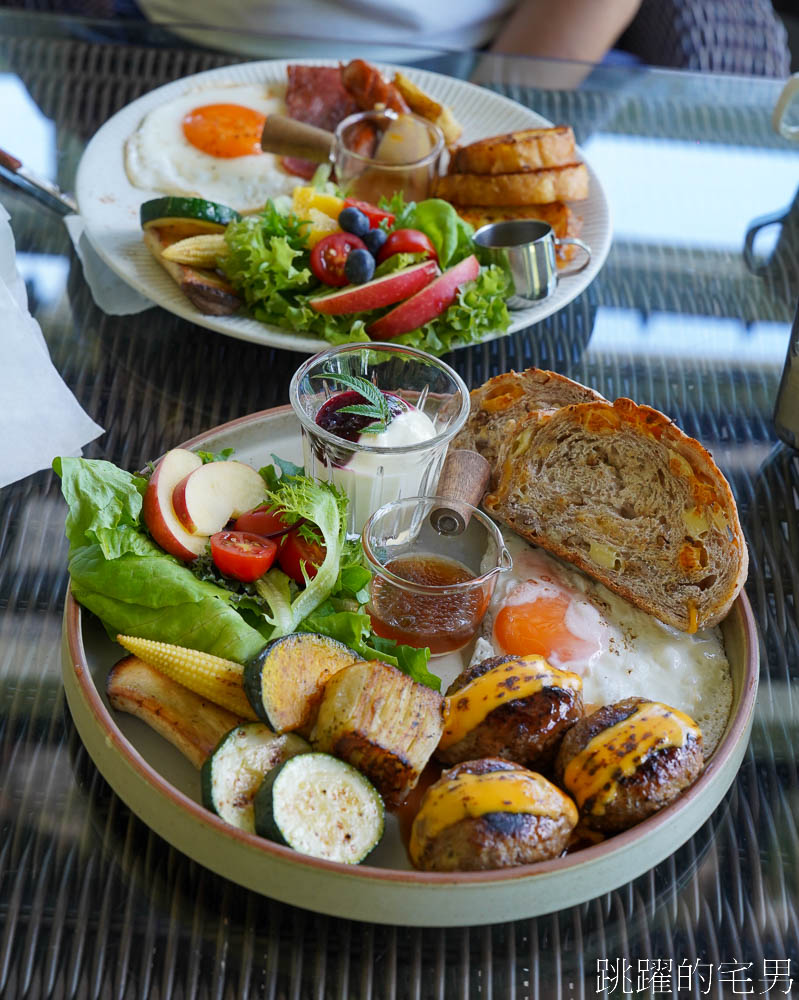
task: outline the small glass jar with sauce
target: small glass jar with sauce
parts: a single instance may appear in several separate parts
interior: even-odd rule
[[[351,537],[359,535],[368,517],[388,500],[434,493],[449,443],[462,427],[470,412],[470,397],[465,383],[450,366],[421,350],[388,343],[371,342],[341,345],[311,357],[296,371],[289,388],[289,398],[302,430],[304,467],[307,475],[333,483],[349,496],[348,531]],[[363,378],[387,396],[393,415],[386,430],[380,434],[360,432],[349,423],[340,421],[335,407],[341,402],[349,404],[366,402],[341,381],[339,376]]]
[[[464,503],[459,507],[469,515],[466,527],[461,533],[443,533],[436,530],[434,512],[449,501],[435,497],[412,497],[386,504],[374,513],[366,523],[362,535],[363,549],[373,574],[368,609],[375,634],[419,648],[429,647],[433,656],[452,652],[468,644],[477,632],[488,607],[498,575],[512,565],[500,531],[491,519],[478,509]]]
[[[444,136],[439,127],[426,119],[410,113],[399,114],[387,109],[358,112],[345,119],[336,127],[331,155],[335,168],[337,182],[347,195],[376,204],[382,197],[389,198],[400,191],[407,201],[418,201],[427,198],[438,175],[440,159],[444,149]]]

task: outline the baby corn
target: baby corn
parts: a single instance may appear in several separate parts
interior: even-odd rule
[[[179,264],[202,268],[215,268],[219,258],[228,254],[228,249],[224,234],[201,234],[185,238],[171,244],[162,250],[162,254],[165,259]]]
[[[138,637],[118,635],[117,640],[122,646],[141,660],[197,694],[227,709],[242,718],[256,721],[257,717],[246,697],[242,686],[243,667],[236,662],[192,649]]]

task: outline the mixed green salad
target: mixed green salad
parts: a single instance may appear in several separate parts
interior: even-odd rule
[[[368,340],[366,326],[387,310],[372,310],[354,315],[329,315],[312,309],[308,302],[320,293],[320,282],[312,273],[307,224],[292,211],[290,199],[269,201],[262,212],[229,224],[224,233],[229,252],[219,265],[254,319],[300,333],[313,333],[333,344]],[[509,328],[509,318],[504,299],[509,279],[499,267],[482,266],[477,277],[459,290],[454,302],[439,315],[417,329],[394,338],[394,342],[439,355],[455,347],[479,342],[488,335]],[[475,253],[472,227],[459,217],[452,205],[438,198],[406,203],[400,193],[379,206],[394,219],[380,223],[387,231],[418,230],[431,240],[442,270],[452,267]],[[373,274],[374,280],[403,270],[425,259],[424,254],[399,252],[378,264]],[[319,172],[313,183],[322,189],[337,190]]]
[[[301,468],[275,458],[275,463],[259,470],[266,484],[268,505],[289,523],[302,522],[305,530],[317,533],[324,545],[324,558],[315,575],[300,586],[276,566],[251,584],[222,575],[206,552],[191,562],[181,561],[157,545],[146,528],[141,512],[149,477],[130,473],[106,461],[63,457],[53,461],[69,508],[66,524],[72,594],[79,603],[99,617],[112,639],[119,633],[192,648],[241,663],[249,661],[273,638],[295,632],[314,632],[339,640],[365,658],[391,663],[418,681],[439,689],[439,679],[428,671],[429,650],[412,648],[374,635],[364,606],[371,574],[364,561],[360,542],[346,540],[347,497],[332,486],[304,476]],[[199,452],[203,462],[228,459],[230,451],[217,455]]]

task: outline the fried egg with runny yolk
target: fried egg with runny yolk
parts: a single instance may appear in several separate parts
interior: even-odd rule
[[[249,84],[214,87],[191,91],[152,109],[126,144],[126,170],[131,183],[138,187],[168,194],[200,197],[244,212],[261,210],[268,198],[290,193],[296,181],[281,168],[276,157],[261,150],[260,139],[267,116],[285,110],[283,98],[269,92],[264,85]]]
[[[695,720],[703,732],[707,756],[714,750],[726,725],[732,701],[731,676],[719,629],[706,629],[690,635],[663,624],[571,566],[530,545],[507,531],[504,539],[513,559],[513,569],[499,578],[471,660],[476,663],[492,656],[540,654],[554,667],[576,673],[582,678],[586,712],[631,696],[639,696],[673,706]]]

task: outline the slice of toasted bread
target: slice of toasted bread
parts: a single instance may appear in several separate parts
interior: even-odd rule
[[[503,174],[532,169],[540,169],[572,163],[576,161],[574,132],[570,126],[562,125],[549,128],[528,129],[495,136],[474,142],[453,152],[449,166],[449,173]]]
[[[485,206],[513,206],[582,200],[588,197],[588,172],[584,163],[571,163],[556,167],[499,174],[453,173],[440,177],[436,183],[436,196],[460,206],[480,205]]]
[[[455,117],[450,108],[437,102],[401,73],[397,72],[394,77],[393,82],[402,95],[412,112],[423,117],[437,125],[441,129],[447,146],[453,145],[458,139],[462,132],[462,127]]]
[[[719,623],[726,615],[746,580],[748,554],[732,493],[726,480],[703,445],[683,433],[662,413],[624,398],[611,403],[599,401],[572,405],[547,413],[537,412],[519,425],[501,454],[498,486],[484,500],[485,509],[526,539],[573,564],[661,621],[687,632]]]
[[[487,224],[514,219],[537,219],[545,222],[551,226],[556,236],[560,239],[579,236],[582,230],[582,218],[563,202],[554,202],[539,205],[519,206],[459,206],[457,211],[461,218],[470,223],[476,230]],[[559,266],[573,259],[577,251],[575,246],[566,244],[556,247],[556,255]]]
[[[531,368],[519,373],[512,371],[495,376],[470,393],[471,404],[470,415],[466,423],[452,443],[452,447],[475,450],[482,454],[497,472],[497,459],[502,448],[519,424],[536,411],[556,409],[574,403],[605,399],[599,393],[558,373]]]

